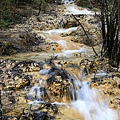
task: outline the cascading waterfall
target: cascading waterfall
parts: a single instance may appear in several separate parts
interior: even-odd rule
[[[67,45],[66,44],[68,43],[64,40],[59,40],[56,42],[64,48],[63,50],[67,49]]]
[[[109,108],[108,102],[103,93],[102,92],[102,91],[92,88],[89,87],[90,83],[88,83],[88,82],[84,80],[81,82],[77,79],[75,82],[76,88],[80,88],[75,91],[76,96],[76,100],[72,102],[71,103],[72,107],[76,110],[80,112],[84,117],[84,120],[118,120],[118,116],[116,111],[112,109]],[[83,78],[81,79],[85,79],[85,75],[81,77]],[[81,85],[81,88],[78,87]]]
[[[33,104],[35,101],[38,101],[39,102],[39,101],[44,101],[42,98],[44,98],[44,85],[45,85],[45,81],[42,80],[37,80],[37,82],[35,84],[32,88],[28,95],[27,95],[28,98],[33,101]],[[32,102],[30,104],[32,104]],[[36,100],[34,101],[34,100]]]
[[[63,52],[63,55],[68,55],[76,53],[85,53],[83,54],[87,55],[87,50],[85,48],[81,48],[78,50],[65,50],[61,51]]]
[[[119,93],[120,85],[116,78],[114,79],[114,75],[108,74],[108,68],[104,66],[106,66],[106,61],[100,60],[94,56],[91,48],[81,42],[85,38],[84,34],[78,32],[80,27],[62,28],[62,22],[60,29],[52,29],[50,24],[50,30],[44,31],[39,31],[38,21],[36,18],[37,22],[32,28],[38,36],[39,42],[35,41],[40,45],[32,45],[31,51],[40,51],[38,52],[26,53],[16,55],[11,57],[19,59],[18,61],[10,62],[2,60],[0,68],[1,75],[1,79],[6,85],[1,82],[0,87],[1,85],[3,89],[3,99],[7,99],[2,102],[6,104],[11,109],[5,110],[5,117],[11,114],[16,115],[21,113],[19,106],[24,109],[25,107],[25,112],[23,109],[22,118],[26,115],[28,109],[30,119],[36,120],[48,120],[55,117],[55,120],[61,119],[62,120],[118,120],[118,117],[116,101],[114,103],[114,95],[118,99],[116,95]],[[85,25],[86,29],[88,28],[87,32],[91,40],[92,38],[92,32],[90,28],[92,25],[94,12],[92,12],[86,9],[82,9],[74,5],[66,5],[58,11],[61,11],[60,16],[62,17],[63,11],[65,16],[69,16],[73,14],[80,18],[81,24],[87,24],[89,26]],[[74,22],[71,17],[66,17],[68,23],[67,27],[70,27]],[[53,16],[50,16],[50,19],[46,18],[46,23],[53,23],[51,21]],[[107,94],[105,95],[110,95],[110,101],[106,98],[102,90]],[[12,105],[14,105],[13,110],[17,111],[14,114],[11,108]],[[25,97],[27,100],[23,99],[23,98],[27,91],[29,91]],[[54,110],[54,103],[58,110]],[[91,87],[98,87],[102,89],[96,89]],[[43,39],[46,41],[42,43],[40,41]],[[25,86],[25,93],[22,88]],[[55,19],[59,22],[59,17]],[[95,28],[95,32],[93,35],[96,34],[96,26]],[[62,0],[67,2],[71,0]],[[42,119],[41,116],[45,117],[45,119]],[[27,101],[30,105],[26,105]],[[116,108],[116,110],[109,108]],[[92,18],[88,18],[89,15]],[[70,26],[68,25],[70,20]],[[27,60],[33,60],[28,62]],[[11,92],[6,90],[12,90]],[[11,95],[7,97],[5,95]],[[14,119],[12,116],[10,119]],[[97,46],[95,48],[97,51]],[[117,76],[115,72],[115,77]],[[9,113],[10,110],[12,113]],[[89,25],[89,21],[91,25]],[[113,88],[113,90],[109,89]],[[8,110],[8,114],[6,114]],[[82,39],[78,38],[81,37]],[[66,7],[66,9],[63,8]]]
[[[110,108],[109,107],[108,102],[104,95],[102,91],[98,89],[98,90],[94,88],[90,88],[90,82],[87,82],[87,79],[83,71],[84,70],[81,70],[79,75],[77,75],[73,72],[71,76],[73,76],[73,84],[69,78],[70,83],[68,89],[69,92],[63,92],[63,93],[62,97],[67,96],[68,93],[70,97],[70,99],[69,103],[65,103],[57,101],[50,101],[54,103],[52,104],[66,105],[70,105],[75,111],[79,111],[79,113],[83,115],[84,119],[85,120],[118,120],[118,115],[116,111]],[[46,88],[45,87],[46,82],[39,80],[39,84],[37,85],[35,84],[28,95],[31,99],[34,94],[36,95],[35,99],[29,104],[33,104],[35,102],[33,101],[41,102],[45,101],[44,96],[44,91],[42,91],[42,88]],[[71,6],[67,8],[67,11],[69,11],[65,14],[81,14],[94,15],[94,12],[89,11],[85,9],[83,10],[79,10],[75,8],[72,6]],[[51,35],[56,34],[66,33],[71,31],[75,31],[77,28],[78,27],[74,27],[72,28],[64,29],[60,29],[45,31],[42,33]],[[82,48],[81,49],[69,50],[70,49],[61,51],[63,56],[64,55],[68,56],[69,54],[78,53],[84,53],[85,55],[87,54],[86,49]],[[40,70],[39,74],[44,75],[49,74],[51,68],[47,68],[49,69],[44,69]],[[65,41],[64,40],[60,40],[56,42],[67,49],[67,46]],[[107,74],[103,71],[96,71],[98,72],[94,75],[100,76],[104,76]],[[52,82],[49,84],[54,83],[55,85],[55,81],[49,81]],[[89,76],[89,71],[87,68],[87,73]],[[56,97],[59,99],[61,95]],[[56,91],[52,88],[49,88],[54,91]],[[68,2],[66,0],[64,1]],[[59,83],[56,84],[59,85]],[[49,96],[53,97],[50,95],[49,95]],[[65,90],[67,91],[66,88]],[[49,90],[48,93],[50,92]],[[52,78],[50,79],[52,80]],[[61,91],[60,92],[61,94]]]
[[[73,75],[72,75],[74,79],[73,83],[75,84],[71,84],[69,87],[69,93],[71,97],[70,103],[69,104],[75,111],[79,111],[79,113],[83,115],[84,119],[85,120],[118,120],[118,116],[116,111],[112,109],[109,108],[108,102],[104,95],[101,91],[94,88],[90,88],[89,86],[90,84],[91,83],[86,81],[86,77],[83,71],[83,69],[81,73],[78,77],[74,72]],[[35,84],[32,88],[28,96],[32,98],[33,94],[36,94],[34,101],[30,102],[30,104],[37,103],[35,102],[39,103],[44,102],[44,92],[40,89],[45,88],[45,81],[39,80],[39,84]],[[69,103],[62,103],[56,101],[52,103],[55,104],[62,105],[66,105]],[[48,72],[43,72],[44,74],[48,74]],[[43,76],[42,72],[41,73]],[[44,71],[43,69],[42,71]],[[64,95],[66,95],[65,93]]]
[[[45,31],[42,32],[45,34],[50,34],[48,35],[59,34],[71,32],[77,30],[78,27],[71,27],[73,28],[63,29],[57,29]]]

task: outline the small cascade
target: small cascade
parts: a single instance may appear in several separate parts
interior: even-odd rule
[[[42,32],[45,34],[49,34],[50,35],[57,34],[66,33],[74,31],[76,31],[78,27],[70,27],[72,28],[64,29],[57,29],[45,31]]]
[[[57,43],[63,47],[65,49],[67,49],[67,44],[66,46],[67,42],[64,40],[58,40]]]
[[[32,120],[57,120],[59,119],[64,120],[118,120],[118,114],[116,110],[110,108],[109,106],[110,101],[106,98],[107,95],[117,95],[115,94],[120,93],[116,88],[120,89],[120,83],[115,81],[108,72],[105,61],[95,58],[93,54],[92,49],[82,43],[82,40],[84,40],[84,35],[82,35],[82,31],[77,33],[76,31],[82,30],[78,27],[73,27],[74,25],[70,28],[66,27],[63,28],[63,18],[56,28],[61,27],[58,29],[54,29],[50,28],[49,30],[45,31],[38,31],[33,25],[32,29],[38,33],[40,37],[39,41],[45,38],[45,43],[40,43],[37,48],[36,44],[31,46],[33,50],[38,52],[36,53],[27,53],[15,55],[14,58],[19,60],[18,61],[7,63],[8,65],[5,65],[6,61],[1,62],[2,67],[0,68],[1,78],[2,82],[6,81],[6,87],[0,83],[4,90],[8,89],[12,90],[11,94],[15,89],[17,98],[15,102],[19,105],[21,102],[26,108],[26,101],[30,105],[31,117],[35,116],[34,113],[38,116]],[[66,16],[67,22],[68,24],[69,20],[67,16],[69,16],[72,14],[76,15],[76,17],[82,16],[84,17],[90,17],[87,19],[85,18],[86,28],[87,30],[87,25],[89,26],[90,18],[92,18],[95,13],[86,9],[83,9],[75,5],[64,5],[65,9],[61,10],[62,14],[64,12],[63,16],[60,15],[61,17]],[[60,110],[62,107],[68,109],[67,113],[70,119],[65,118],[63,119],[60,116],[58,119],[53,117],[60,111],[59,114],[64,116],[64,112],[62,114]],[[75,0],[62,0],[65,4],[73,2]],[[75,113],[79,115],[75,119],[71,117]],[[19,96],[18,89],[21,89],[21,99]],[[50,18],[46,21],[47,24],[49,19],[55,19],[47,14]],[[26,91],[23,93],[22,89],[24,86]],[[23,60],[23,58],[26,60],[23,62],[17,62]],[[35,60],[28,62],[24,62],[27,60]],[[23,94],[26,95],[23,100],[22,101]],[[5,100],[10,99],[10,104],[12,100],[12,97]],[[92,32],[87,34],[91,37]],[[9,65],[10,69],[4,67]],[[43,16],[36,16],[40,19]],[[37,24],[37,29],[41,30]],[[77,36],[83,38],[79,40]],[[111,80],[107,81],[110,76]],[[105,88],[103,92],[101,88]],[[62,18],[58,18],[57,21],[58,21]],[[21,113],[17,111],[16,114]],[[44,23],[39,21],[40,24]],[[27,41],[31,42],[31,39]],[[107,87],[109,88],[107,92]],[[84,26],[84,21],[82,21],[83,23]],[[36,61],[39,61],[38,64]],[[96,30],[94,34],[96,34]],[[112,91],[109,89],[113,89]],[[71,17],[70,22],[71,24]],[[10,111],[10,109],[7,110]]]
[[[53,63],[51,67],[41,69],[38,74],[40,74],[42,76],[48,75],[48,78],[45,80],[40,79],[40,80],[35,81],[35,83],[33,87],[31,89],[27,96],[27,98],[33,101],[33,103],[37,101],[40,102],[47,101],[51,102],[55,102],[57,100],[59,102],[61,102],[65,100],[66,101],[71,101],[75,100],[75,97],[71,95],[75,93],[71,93],[72,89],[74,89],[74,85],[73,84],[72,79],[67,72],[63,69],[62,70],[62,65],[61,67],[55,66]],[[31,101],[30,103],[32,103]]]
[[[107,75],[107,73],[103,71],[103,68],[97,69],[96,65],[97,64],[92,61],[85,59],[80,64],[79,74],[74,73],[74,67],[73,69],[72,67],[73,71],[70,75],[64,68],[60,61],[57,67],[52,60],[49,63],[49,67],[44,68],[40,70],[38,74],[43,75],[41,76],[48,75],[48,79],[47,77],[46,80],[39,79],[31,89],[27,96],[31,101],[29,104],[39,103],[44,102],[44,103],[49,102],[52,104],[54,104],[68,107],[68,106],[73,109],[78,112],[78,114],[82,115],[84,120],[118,120],[118,116],[116,111],[110,108],[109,107],[108,101],[101,90],[100,89],[90,88],[91,82],[87,82],[87,77],[93,75],[101,78]],[[64,37],[64,34],[69,34],[72,32],[76,31],[78,27],[74,27],[66,29],[62,29],[63,21],[61,21],[60,25],[60,29],[55,29],[41,32],[48,38],[48,42],[55,42],[62,47],[61,51],[60,52],[61,56],[66,57],[77,53],[81,55],[83,52],[86,57],[88,55],[88,51],[83,47],[78,47],[80,46],[76,44],[72,45],[72,43],[69,39],[65,39],[68,37]],[[76,8],[74,4],[74,6],[68,6],[66,9],[66,14],[83,15],[93,16],[94,14],[95,13],[86,9],[81,10]],[[86,24],[90,24],[87,18],[86,23]],[[66,3],[70,1],[64,0],[65,4]]]
[[[44,75],[48,74],[51,68],[47,68],[49,69],[43,69],[38,72],[43,75]]]
[[[45,85],[45,81],[39,80],[38,79],[35,83],[35,84],[31,89],[29,93],[27,94],[27,98],[33,101],[35,100],[36,101],[42,101],[40,102],[44,101],[45,93],[45,87],[44,89]],[[32,102],[31,101],[31,103],[32,103]]]
[[[94,15],[95,13],[87,10],[87,9],[80,10],[76,8],[74,7],[76,6],[69,6],[68,8],[67,6],[66,12],[67,10],[66,14],[70,14],[79,15]]]
[[[85,53],[83,54],[87,55],[87,50],[85,48],[81,48],[78,50],[63,50],[63,55],[70,55],[76,53],[80,53],[78,54]]]
[[[98,89],[98,90],[94,88],[90,88],[90,82],[87,82],[87,79],[83,68],[77,76],[73,71],[72,75],[68,75],[62,68],[57,68],[54,64],[48,69],[44,69],[40,70],[39,74],[44,75],[49,74],[50,76],[46,81],[44,80],[38,80],[32,88],[30,92],[29,92],[27,96],[32,100],[29,104],[39,103],[43,103],[44,102],[49,101],[53,104],[64,106],[68,107],[69,106],[83,116],[84,120],[118,120],[118,116],[116,111],[110,108],[109,107],[108,102],[104,95],[102,91]],[[90,75],[89,73],[89,69],[88,71],[88,75]],[[64,76],[61,75],[64,73]],[[62,73],[62,74],[60,73],[61,71]],[[64,97],[64,101],[63,99]]]
[[[101,76],[101,77],[109,75],[107,73],[102,70],[100,71],[99,69],[95,75],[97,76]]]
[[[85,75],[80,78],[84,80],[81,83],[81,81],[77,79],[75,82],[76,88],[78,88],[80,89],[76,89],[75,93],[76,95],[76,100],[72,102],[71,103],[72,107],[76,110],[74,111],[80,111],[78,112],[84,116],[84,120],[118,120],[118,116],[116,111],[112,109],[109,108],[108,102],[103,93],[102,92],[102,91],[92,88],[89,87],[90,83],[88,83],[88,82],[83,79],[85,79]],[[79,87],[80,86],[82,87]]]

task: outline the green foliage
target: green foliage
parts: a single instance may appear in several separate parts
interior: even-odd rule
[[[10,55],[12,53],[13,49],[11,48],[13,48],[12,44],[8,41],[4,40],[6,41],[0,42],[0,55]]]
[[[11,15],[12,7],[12,0],[2,0],[0,4],[0,28],[4,28],[9,27],[12,23]]]
[[[32,7],[30,6],[34,7],[35,5],[38,6],[34,8],[40,9],[39,8],[39,6],[44,4],[49,3],[55,2],[55,0],[0,0],[0,29],[3,28],[1,29],[7,28],[14,24],[19,23],[20,23],[23,16],[22,15],[20,16],[19,12],[15,11],[22,6],[23,8],[24,6],[25,5]]]
[[[11,23],[12,25],[12,21],[11,16],[8,12],[9,11],[3,11],[2,16],[1,14],[0,25],[0,29],[2,27],[6,27],[10,25]]]
[[[18,8],[22,5],[31,4],[32,2],[32,0],[1,0],[0,5],[0,29],[8,28],[9,27],[14,24],[19,23],[20,23],[22,19],[22,15],[21,17],[18,11],[17,12],[17,8]]]

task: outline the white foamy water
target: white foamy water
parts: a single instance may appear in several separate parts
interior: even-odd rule
[[[102,76],[100,77],[105,76],[108,74],[102,70],[100,71],[96,71],[98,72],[94,75],[98,76]]]
[[[66,33],[74,31],[78,30],[77,29],[77,27],[70,27],[72,28],[64,29],[57,29],[45,31],[43,31],[43,33],[52,35],[53,34],[57,34]]]
[[[109,107],[108,102],[105,98],[103,93],[100,91],[96,89],[92,89],[89,87],[89,83],[88,83],[85,81],[81,82],[77,80],[75,82],[76,88],[77,88],[75,92],[76,96],[76,101],[71,102],[72,107],[77,111],[78,111],[84,116],[84,120],[118,120],[118,115],[116,111],[110,108]],[[81,87],[81,88],[79,87],[80,85]]]
[[[118,117],[117,112],[109,108],[104,104],[100,103],[102,104],[95,102],[87,102],[80,100],[78,100],[72,103],[71,104],[75,110],[79,111],[84,117],[84,120],[118,120]]]
[[[59,40],[55,42],[57,43],[63,47],[65,50],[67,48],[67,44],[66,46],[67,42],[64,40]]]
[[[74,2],[76,0],[62,0],[62,3],[69,4]]]
[[[62,51],[63,55],[66,55],[64,56],[76,53],[82,53],[87,54],[87,50],[85,48],[81,48],[78,50],[64,50]]]
[[[44,91],[43,90],[39,90],[44,87],[45,81],[40,80],[36,83],[35,84],[31,89],[29,93],[28,92],[27,97],[30,99],[34,99],[34,101],[31,101],[33,102],[28,104],[30,104],[34,103],[35,102],[36,104],[37,101],[41,101],[44,96]],[[32,97],[35,96],[35,98]]]
[[[66,14],[80,15],[94,15],[95,13],[91,11],[89,11],[86,9],[80,10],[74,7],[74,6],[71,6],[67,7],[66,11],[67,10]]]
[[[43,101],[33,100],[35,101],[31,101],[27,104],[33,104],[36,105],[34,104],[46,103]]]
[[[64,106],[62,105],[67,106],[68,106],[68,104],[64,102],[56,102],[58,101],[51,103],[54,104],[61,106],[61,105]]]
[[[91,88],[89,87],[90,83],[86,82],[86,78],[83,72],[80,73],[82,74],[76,75],[73,71],[72,75],[73,73],[74,83],[74,87],[72,84],[69,88],[69,92],[71,93],[72,99],[70,103],[68,104],[64,102],[56,102],[58,101],[51,103],[54,104],[55,104],[59,106],[63,106],[70,107],[70,106],[84,116],[84,120],[118,120],[118,115],[117,111],[113,110],[114,109],[109,108],[108,102],[101,90],[98,90],[94,88]],[[40,80],[38,85],[38,83],[34,85],[28,95],[32,97],[33,93],[34,94],[36,95],[36,99],[33,101],[29,102],[29,104],[37,104],[45,102],[39,98],[43,98],[44,94],[41,90],[40,92],[40,88],[44,87],[45,84],[46,83],[41,80]],[[46,72],[43,73],[47,74]]]
[[[73,74],[74,79],[75,77],[74,85],[72,84],[70,85],[69,90],[71,97],[71,101],[68,106],[68,104],[67,103],[57,102],[58,101],[51,103],[53,104],[67,106],[65,107],[69,106],[69,105],[73,108],[77,111],[84,116],[84,120],[118,120],[118,115],[116,111],[110,108],[109,107],[108,102],[105,98],[103,93],[99,90],[95,89],[91,89],[89,86],[90,83],[88,83],[85,81],[85,77],[83,73],[78,77],[77,75]],[[32,98],[32,97],[36,96],[34,100],[28,103],[31,104],[36,104],[43,103],[44,101],[44,93],[41,89],[42,87],[43,89],[45,84],[44,84],[41,80],[39,85],[34,85],[28,95],[28,96]],[[75,50],[64,50],[67,49],[67,42],[63,40],[57,40],[56,42],[60,45],[65,48],[61,53],[56,53],[60,56],[69,57],[69,55],[76,53],[84,53],[86,56],[88,51],[84,48],[79,48]],[[72,14],[76,15],[79,14],[84,15],[82,14],[90,15],[94,15],[94,12],[89,11],[86,9],[80,10],[74,7],[74,6],[70,6],[65,10],[67,10],[66,14]],[[44,35],[45,34],[53,35],[58,34],[71,32],[77,30],[77,27],[71,27],[73,28],[63,29],[56,29],[47,31],[43,31]],[[40,74],[45,75],[49,73],[50,69],[50,68],[46,69],[43,69],[39,71]],[[102,76],[106,76],[104,75],[108,74],[103,71],[98,71],[96,75]],[[47,53],[43,53],[36,57],[41,58],[45,55],[50,55]],[[88,21],[86,21],[86,24],[88,24]]]
[[[49,69],[43,69],[39,71],[40,74],[44,75],[48,74],[51,69],[52,68],[47,68]]]

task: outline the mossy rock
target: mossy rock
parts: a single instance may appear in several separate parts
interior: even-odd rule
[[[13,51],[13,46],[10,42],[5,40],[6,41],[0,41],[0,55],[10,55]]]

